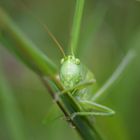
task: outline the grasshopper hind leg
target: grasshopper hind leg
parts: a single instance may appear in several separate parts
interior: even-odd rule
[[[86,100],[82,100],[78,99],[78,101],[80,104],[83,110],[84,111],[78,112],[76,112],[71,115],[71,119],[73,119],[77,116],[111,116],[115,114],[115,111],[108,107],[104,106],[100,104],[97,104],[97,103]]]

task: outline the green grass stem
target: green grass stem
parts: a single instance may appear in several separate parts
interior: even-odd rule
[[[74,17],[73,22],[71,34],[71,38],[70,45],[71,51],[73,55],[76,54],[78,43],[79,36],[81,24],[82,17],[83,13],[84,5],[84,0],[76,0],[76,5]]]

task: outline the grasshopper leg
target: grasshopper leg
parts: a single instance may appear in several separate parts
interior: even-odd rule
[[[74,87],[67,89],[64,90],[58,93],[59,95],[60,96],[68,92],[75,90],[81,90],[87,87],[88,86],[94,85],[93,84],[97,81],[95,79],[91,79],[93,80],[83,82],[74,86]]]
[[[71,115],[71,119],[73,119],[77,116],[110,116],[115,114],[115,111],[111,109],[110,108],[100,104],[97,104],[97,103],[86,100],[82,100],[78,99],[79,102],[83,109],[84,110],[80,112],[76,112]]]

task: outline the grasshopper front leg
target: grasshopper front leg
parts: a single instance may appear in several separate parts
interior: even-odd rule
[[[89,86],[93,85],[96,81],[95,79],[91,79],[93,80],[83,82],[74,86],[74,87],[67,89],[64,90],[60,92],[58,92],[59,97],[60,96],[68,92],[75,90],[81,90],[88,87]]]
[[[97,104],[97,103],[86,100],[77,99],[77,100],[81,106],[83,110],[82,112],[76,112],[71,115],[71,119],[73,119],[77,116],[95,116],[93,115],[98,116],[110,116],[115,114],[115,111],[107,107],[100,104]]]

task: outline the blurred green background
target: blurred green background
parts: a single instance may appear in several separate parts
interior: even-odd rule
[[[98,117],[95,121],[98,125],[106,140],[136,140],[140,139],[140,73],[140,1],[128,0],[85,0],[85,6],[80,36],[78,54],[81,60],[93,71],[100,86],[101,86],[112,73],[130,48],[136,49],[137,55],[133,62],[128,67],[116,83],[109,91],[109,96],[101,103],[107,105],[114,109],[117,112],[115,116],[111,117]],[[80,139],[74,129],[62,118],[57,119],[45,125],[42,122],[54,103],[39,79],[34,73],[23,64],[10,52],[5,49],[1,43],[0,48],[0,64],[2,61],[2,68],[4,72],[6,80],[9,86],[9,92],[16,101],[16,105],[24,122],[26,140],[78,140]],[[60,60],[62,56],[55,44],[52,41],[42,26],[34,16],[39,18],[43,23],[47,24],[49,28],[63,46],[64,50],[66,51],[68,47],[73,14],[74,12],[75,0],[16,0],[0,0],[0,6],[4,8],[9,14],[20,29],[46,54],[59,66]],[[6,113],[5,102],[1,91],[0,98],[0,140],[14,140],[11,135],[12,135]],[[4,86],[3,80],[0,80],[0,84]],[[8,101],[6,105],[10,105]]]

